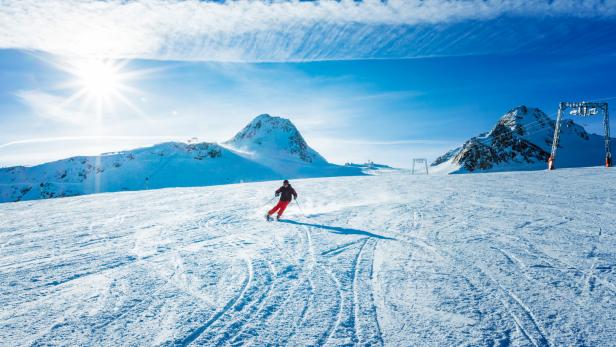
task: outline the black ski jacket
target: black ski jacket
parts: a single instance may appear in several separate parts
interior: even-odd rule
[[[277,191],[276,189],[275,195],[278,196],[280,195],[280,201],[291,201],[292,197],[297,198],[297,194],[295,190],[293,189],[291,185],[287,187],[282,186]]]

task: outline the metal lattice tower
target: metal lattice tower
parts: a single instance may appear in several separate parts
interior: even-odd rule
[[[427,159],[423,158],[413,158],[412,167],[412,174],[415,174],[415,165],[418,164],[424,164],[426,174],[429,174],[428,169]]]
[[[554,137],[551,150],[551,154],[548,160],[548,169],[551,170],[555,169],[554,163],[556,158],[556,152],[558,147],[561,123],[563,114],[567,109],[571,109],[570,114],[584,117],[597,115],[599,111],[603,111],[604,117],[605,147],[605,167],[612,167],[612,159],[610,143],[609,117],[608,110],[608,104],[605,102],[560,102],[555,127]]]

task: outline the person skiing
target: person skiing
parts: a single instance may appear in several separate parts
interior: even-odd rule
[[[284,180],[282,187],[281,187],[275,191],[275,197],[280,196],[280,199],[276,206],[273,207],[266,215],[266,220],[271,221],[271,215],[277,212],[277,220],[280,220],[281,215],[282,215],[292,199],[297,199],[297,193],[290,184],[288,180]]]

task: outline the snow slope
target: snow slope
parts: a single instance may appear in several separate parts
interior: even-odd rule
[[[547,160],[550,155],[554,131],[555,122],[539,109],[519,105],[502,116],[491,130],[467,141],[463,145],[444,154],[435,160],[431,165],[431,172],[459,173],[529,170],[541,170],[547,168]],[[583,127],[577,124],[570,119],[564,119],[561,128],[560,139],[555,162],[557,168],[599,166],[605,164],[605,154],[604,137],[594,134],[587,133]]]
[[[150,346],[225,345],[333,345],[442,346],[447,345],[498,346],[609,346],[616,340],[616,250],[614,169],[584,168],[478,175],[424,176],[403,174],[294,180],[306,218],[295,205],[290,205],[286,222],[264,222],[266,203],[279,182],[112,193],[57,199],[0,204],[0,345],[146,345]]]
[[[234,137],[224,145],[206,142],[193,144],[170,142],[123,152],[87,157],[75,157],[31,167],[15,167],[0,169],[0,202],[30,200],[81,195],[102,192],[128,191],[170,187],[200,186],[301,177],[321,177],[362,174],[361,169],[330,164],[307,144],[299,132],[289,120],[267,115],[260,115]]]

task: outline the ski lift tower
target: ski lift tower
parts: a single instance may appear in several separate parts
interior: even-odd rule
[[[425,170],[426,174],[429,174],[428,169],[427,159],[425,158],[413,158],[412,167],[412,174],[415,174],[415,168],[416,164],[422,165],[425,166]]]
[[[601,110],[604,116],[605,148],[605,167],[612,167],[612,160],[610,144],[609,118],[608,109],[608,104],[605,102],[561,102],[559,106],[551,151],[551,154],[548,160],[548,170],[551,170],[555,169],[554,163],[556,158],[556,151],[558,146],[562,117],[563,113],[569,110],[570,115],[586,117],[596,116]]]

